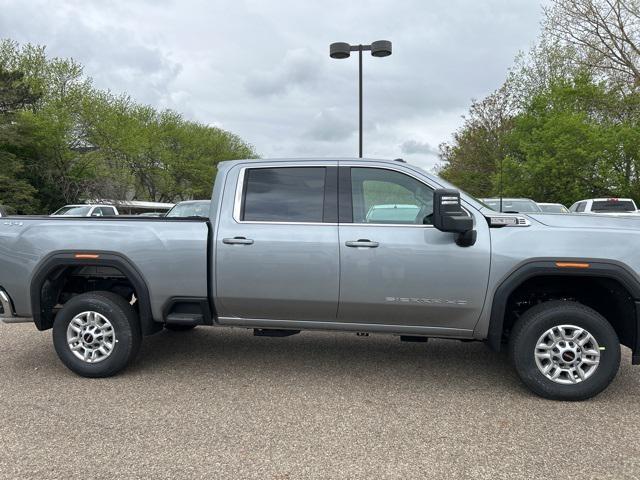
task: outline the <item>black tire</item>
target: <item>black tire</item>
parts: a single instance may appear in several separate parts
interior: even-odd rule
[[[181,332],[193,330],[197,326],[195,325],[173,324],[165,324],[165,328],[168,330],[177,332]]]
[[[509,341],[509,354],[517,373],[526,386],[539,396],[555,400],[576,401],[588,399],[603,391],[612,381],[616,375],[620,364],[620,345],[618,337],[612,326],[604,317],[594,310],[576,302],[566,301],[548,301],[533,307],[520,317],[514,326]],[[546,377],[537,366],[535,358],[536,345],[541,336],[548,330],[558,325],[571,325],[585,329],[593,336],[600,348],[600,361],[592,375],[577,384],[560,384]]]
[[[74,297],[66,303],[57,315],[53,327],[53,341],[55,349],[61,361],[72,371],[83,377],[97,378],[113,376],[129,365],[135,358],[139,350],[142,338],[140,326],[137,313],[125,299],[111,292],[98,291],[82,294]],[[100,312],[112,325],[116,341],[112,351],[105,359],[96,363],[88,363],[75,356],[67,342],[67,330],[70,323],[76,316],[87,311]]]

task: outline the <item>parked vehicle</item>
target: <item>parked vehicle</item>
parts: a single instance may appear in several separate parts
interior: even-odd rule
[[[166,217],[178,218],[199,217],[208,218],[210,209],[211,201],[209,200],[197,200],[195,201],[184,201],[177,204],[166,214]]]
[[[541,213],[542,210],[535,201],[525,198],[502,198],[502,210],[501,207],[501,203],[500,198],[486,198],[481,200],[492,209],[498,212],[511,213]]]
[[[403,224],[407,222],[407,221],[414,222],[421,209],[415,205],[393,204],[391,205],[373,205],[367,213],[366,218],[367,223],[376,223],[380,222],[385,223],[396,223]]]
[[[614,215],[634,215],[638,213],[636,204],[633,199],[625,198],[597,198],[595,199],[591,199],[581,200],[573,204],[569,210],[576,213],[592,213]]]
[[[544,213],[570,213],[568,209],[562,204],[558,203],[543,203],[537,202],[537,204]]]
[[[75,217],[93,217],[114,216],[118,216],[119,213],[116,207],[111,205],[104,205],[82,204],[80,205],[68,205],[61,208],[54,212],[51,216],[54,217],[58,216]]]
[[[166,213],[158,212],[147,212],[143,213],[137,214],[137,216],[142,217],[162,217],[166,215]]]
[[[4,322],[32,321],[39,330],[53,329],[53,344],[63,364],[85,377],[106,377],[117,373],[133,361],[144,336],[163,329],[188,330],[198,325],[249,328],[258,336],[285,337],[308,329],[394,334],[406,341],[424,341],[429,337],[486,341],[493,350],[508,349],[519,378],[535,393],[552,399],[579,400],[591,397],[608,387],[620,364],[620,343],[632,349],[632,364],[640,364],[640,219],[568,215],[496,213],[479,201],[417,167],[395,161],[365,160],[259,160],[220,162],[208,218],[14,217],[20,221],[0,222],[0,300]],[[389,205],[412,205],[418,214],[405,219],[371,218],[371,212],[387,210]]]

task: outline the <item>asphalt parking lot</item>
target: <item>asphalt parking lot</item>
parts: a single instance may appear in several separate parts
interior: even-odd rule
[[[640,367],[631,367],[629,350],[624,350],[621,371],[610,388],[594,400],[581,403],[557,403],[536,398],[522,386],[503,355],[492,353],[483,344],[436,340],[423,344],[405,343],[388,336],[357,337],[353,334],[305,333],[287,338],[257,338],[248,330],[200,328],[188,333],[163,332],[146,340],[136,364],[118,378],[90,380],[75,376],[59,363],[51,343],[50,332],[37,332],[32,325],[0,325],[0,478],[238,478],[283,479],[314,478],[613,478],[640,478]]]

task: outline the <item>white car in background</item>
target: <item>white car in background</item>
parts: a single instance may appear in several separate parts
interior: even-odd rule
[[[569,209],[566,208],[563,204],[559,203],[543,203],[537,202],[538,206],[541,208],[544,213],[570,213]]]
[[[116,207],[112,205],[88,204],[79,204],[77,205],[67,205],[54,212],[51,216],[87,217],[101,217],[118,216],[119,213]]]
[[[638,209],[633,199],[627,198],[597,198],[593,199],[589,199],[581,200],[573,204],[569,210],[573,213],[585,213],[604,214],[620,216],[627,215],[638,215]]]

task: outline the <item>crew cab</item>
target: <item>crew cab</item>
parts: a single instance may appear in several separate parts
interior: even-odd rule
[[[5,217],[0,222],[0,316],[7,322],[32,322],[38,330],[53,329],[53,345],[61,361],[75,373],[91,378],[115,375],[133,361],[144,337],[166,329],[187,331],[196,326],[247,328],[262,336],[285,337],[307,330],[379,333],[419,342],[432,337],[485,342],[494,350],[508,349],[517,374],[533,392],[551,399],[580,400],[594,396],[610,384],[620,366],[621,344],[632,349],[632,363],[640,364],[640,219],[573,215],[499,213],[423,169],[398,161],[355,159],[266,159],[225,161],[218,166],[208,218],[76,217]]]

